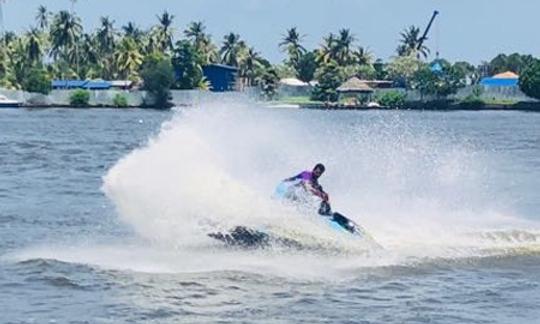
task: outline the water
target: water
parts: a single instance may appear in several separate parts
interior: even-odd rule
[[[2,307],[1,323],[212,323],[216,322],[305,323],[321,322],[336,323],[536,323],[540,315],[540,196],[540,114],[517,112],[335,112],[264,109],[247,103],[204,103],[202,109],[165,112],[138,110],[0,110],[0,299]],[[376,251],[361,241],[352,241],[329,229],[316,218],[279,205],[269,197],[277,181],[324,161],[328,170],[320,181],[331,196],[333,207],[363,225],[385,249]],[[206,237],[207,231],[222,230],[239,224],[266,228],[297,237],[304,243],[318,248],[303,251],[278,248],[259,251],[230,250]]]

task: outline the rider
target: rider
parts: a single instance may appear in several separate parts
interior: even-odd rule
[[[324,191],[322,187],[318,182],[319,177],[325,172],[325,166],[320,163],[314,166],[313,171],[305,171],[293,177],[283,180],[287,182],[299,181],[299,185],[302,185],[306,191],[311,193],[316,196],[320,197],[324,202],[328,203],[329,199],[328,194]]]

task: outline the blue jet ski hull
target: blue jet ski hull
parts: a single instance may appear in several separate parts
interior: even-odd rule
[[[303,247],[299,242],[289,239],[277,237],[272,234],[242,226],[237,226],[229,231],[212,233],[208,234],[208,236],[224,243],[228,246],[247,248],[264,248],[272,246],[282,246],[301,249]],[[330,206],[327,202],[322,202],[318,214],[327,220],[328,224],[337,231],[355,238],[361,238],[365,236],[364,232],[361,227],[348,218],[341,214],[336,212],[332,212]],[[274,196],[279,199],[286,199],[290,187],[285,183],[281,183],[276,189]]]

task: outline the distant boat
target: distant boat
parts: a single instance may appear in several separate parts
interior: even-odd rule
[[[9,99],[6,97],[2,95],[0,95],[0,108],[17,108],[21,106],[22,104],[21,102],[14,100]]]

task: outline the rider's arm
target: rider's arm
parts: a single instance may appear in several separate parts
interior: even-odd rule
[[[310,192],[314,195],[319,197],[320,198],[324,201],[328,201],[329,199],[328,195],[323,189],[321,185],[309,183],[304,183],[304,186],[306,190]]]
[[[302,179],[303,173],[301,173],[297,175],[290,178],[285,179],[282,181],[286,182],[290,182]]]

